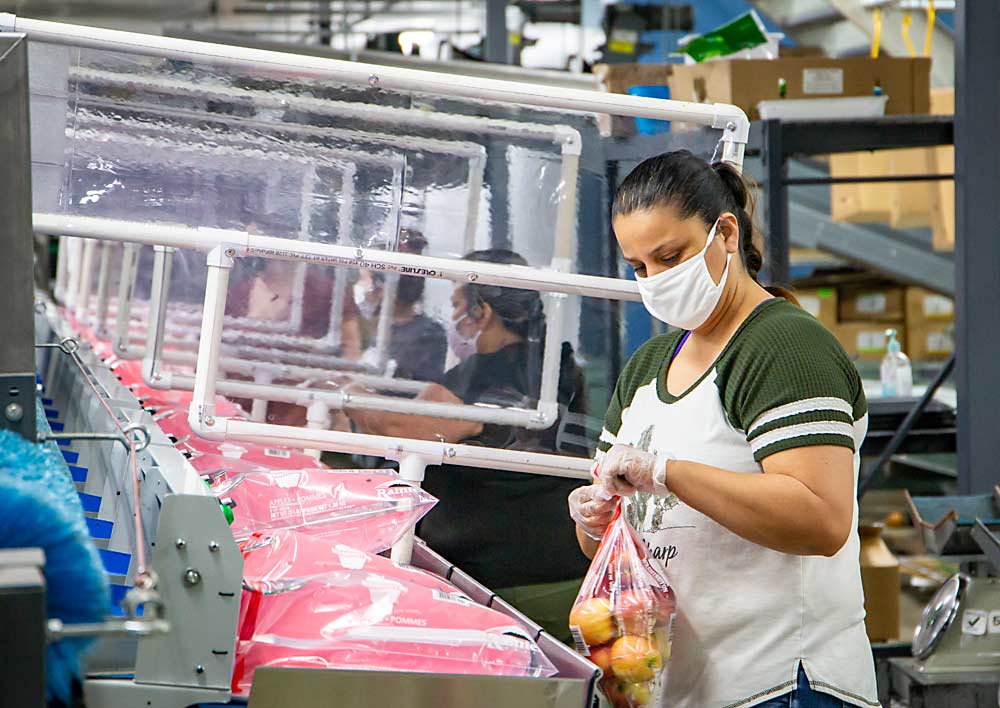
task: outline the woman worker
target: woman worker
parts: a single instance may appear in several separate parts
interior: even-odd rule
[[[428,468],[424,488],[441,501],[420,524],[419,535],[434,549],[528,615],[555,636],[570,640],[566,620],[588,564],[573,538],[573,522],[565,515],[565,498],[581,482],[563,478],[447,465]],[[469,283],[457,286],[452,296],[453,313],[447,338],[460,363],[444,373],[440,383],[429,385],[417,399],[451,403],[480,403],[527,408],[536,406],[541,373],[545,318],[538,292]],[[554,453],[559,423],[541,432],[494,424],[347,408],[347,412],[358,432]],[[568,343],[562,346],[558,399],[561,410],[584,412],[583,380]],[[466,260],[525,265],[524,259],[511,251],[490,250],[471,253]]]
[[[573,491],[568,500],[582,550],[592,556],[617,502],[602,500],[599,485],[624,499],[625,511],[654,556],[662,560],[678,598],[669,675],[661,705],[682,708],[878,706],[872,655],[865,631],[855,496],[860,446],[867,430],[867,406],[858,372],[833,336],[816,320],[786,299],[774,297],[755,281],[762,262],[748,211],[748,187],[728,164],[710,164],[684,151],[645,160],[626,178],[614,198],[613,227],[624,258],[633,266],[644,304],[653,316],[680,329],[650,340],[635,353],[618,380],[600,440],[597,484]]]

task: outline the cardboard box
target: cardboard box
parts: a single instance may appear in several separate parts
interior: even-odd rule
[[[887,329],[896,329],[901,342],[905,341],[905,327],[902,321],[895,322],[842,322],[838,324],[835,333],[839,342],[850,357],[868,361],[879,361],[885,356],[887,339],[886,334]]]
[[[831,219],[836,222],[867,223],[883,223],[889,221],[892,213],[891,205],[893,192],[891,182],[873,182],[872,183],[842,184],[831,184]],[[829,156],[830,176],[835,178],[869,176],[884,176],[891,173],[888,151],[869,151],[834,154]]]
[[[926,227],[931,225],[931,208],[933,201],[934,182],[901,182],[889,183],[889,193],[890,204],[889,224],[895,228],[905,228]],[[888,154],[889,175],[906,175],[929,174],[933,172],[931,165],[932,150],[924,148],[881,151]]]
[[[955,191],[954,180],[943,180],[932,183],[931,200],[931,223],[933,234],[933,246],[936,251],[954,251],[955,237]],[[942,146],[929,150],[929,172],[936,174],[954,174],[954,146]],[[954,115],[954,89],[935,89],[931,94],[931,113],[943,115]]]
[[[838,322],[838,304],[837,291],[833,288],[816,288],[810,289],[795,290],[794,294],[802,308],[818,319],[825,327],[834,332]]]
[[[839,318],[840,322],[863,321],[884,322],[903,321],[905,314],[905,288],[894,286],[855,286],[842,288],[839,294]]]
[[[949,323],[954,321],[954,303],[952,298],[917,287],[908,287],[906,291],[906,299],[905,312],[906,324],[910,327],[919,325],[926,322]]]
[[[629,88],[636,86],[653,85],[667,85],[674,64],[644,64],[624,63],[622,64],[598,64],[593,67],[593,72],[602,82],[606,91],[610,93],[626,94]],[[636,134],[635,119],[625,116],[613,116],[607,116],[610,120],[610,131],[612,135],[623,137]]]
[[[881,537],[882,526],[859,525],[861,578],[864,593],[865,623],[869,639],[874,642],[884,642],[896,639],[899,635],[900,625],[900,574],[899,563]]]
[[[886,114],[926,114],[929,110],[930,82],[930,58],[857,57],[833,59],[817,57],[789,57],[769,60],[720,60],[691,65],[674,65],[669,81],[672,99],[698,102],[717,102],[735,104],[744,110],[751,120],[759,120],[757,105],[759,101],[778,99],[778,79],[785,79],[788,99],[842,96],[871,96],[877,84],[888,98]]]
[[[954,352],[954,322],[942,321],[925,321],[913,326],[907,326],[907,335],[905,352],[914,361],[922,362],[944,360]]]
[[[598,64],[593,67],[593,73],[603,82],[606,92],[625,94],[630,87],[642,85],[667,85],[670,74],[674,65],[668,64]]]

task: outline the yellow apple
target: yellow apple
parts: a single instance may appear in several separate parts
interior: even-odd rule
[[[650,704],[653,691],[651,682],[631,683],[624,682],[619,685],[620,691],[628,702],[629,708],[642,708]]]
[[[573,607],[569,619],[570,625],[579,627],[584,640],[590,647],[605,644],[615,638],[616,632],[613,622],[611,603],[606,598],[591,598],[580,603]]]
[[[657,672],[662,666],[662,661],[659,650],[649,638],[637,636],[626,636],[617,640],[612,647],[612,668],[616,676],[626,682],[639,683],[648,681],[654,678]]]

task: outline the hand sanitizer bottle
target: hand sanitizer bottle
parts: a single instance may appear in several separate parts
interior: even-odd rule
[[[888,338],[887,353],[882,361],[880,374],[883,397],[908,397],[912,396],[913,385],[912,368],[909,358],[901,350],[896,329],[888,329],[885,334]]]

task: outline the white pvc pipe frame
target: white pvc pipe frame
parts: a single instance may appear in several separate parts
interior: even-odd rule
[[[549,295],[549,315],[540,399],[536,411],[511,409],[504,411],[460,404],[427,404],[417,401],[408,402],[408,410],[413,413],[543,429],[555,422],[557,412],[558,348],[563,326],[562,299]],[[573,227],[576,212],[575,189],[581,143],[579,132],[569,126],[525,124],[525,137],[550,140],[560,147],[562,188],[569,192],[560,200],[556,231],[555,262],[568,263],[573,251]],[[171,253],[165,250],[158,250],[150,307],[149,333],[142,370],[145,381],[155,388],[171,387],[169,374],[160,370],[166,313],[165,304],[168,278],[159,277]],[[477,117],[449,116],[436,122],[450,124],[457,122],[466,128],[488,129],[491,133],[515,135],[518,124],[510,121],[494,121]],[[270,386],[271,376],[262,368],[255,374],[261,395],[266,392],[276,396],[273,400],[292,402],[302,400],[302,390]],[[385,302],[379,324],[377,349],[384,354],[388,337],[388,315],[392,305]],[[84,273],[81,279],[81,300],[89,302],[90,269],[87,265],[92,241],[88,241],[84,256]],[[328,414],[321,411],[321,406],[345,399],[324,396],[315,400],[312,410],[320,427]],[[263,423],[266,398],[254,397],[251,418]],[[137,358],[137,353],[128,350],[125,338],[118,336],[115,341],[115,352],[123,358]],[[403,137],[403,142],[410,141],[427,149],[442,149],[439,141]],[[449,141],[448,145],[460,147],[472,157],[479,155],[480,145]],[[356,407],[377,408],[375,399],[360,397],[351,402]],[[120,333],[129,309],[119,309],[118,328]],[[152,87],[163,89],[169,87],[163,82],[148,82]],[[110,81],[102,71],[93,80]],[[425,124],[429,121],[408,119],[407,124]],[[270,334],[259,337],[283,339],[282,335]],[[354,106],[352,113],[364,115],[365,111]],[[123,269],[123,273],[134,277],[134,269]],[[341,110],[352,104],[337,104]],[[317,105],[330,110],[321,100]],[[410,112],[391,109],[396,114]],[[476,175],[483,170],[480,163]],[[131,288],[123,288],[123,292],[131,292]],[[389,287],[386,297],[393,295]]]
[[[373,141],[391,144],[402,142],[417,149],[450,154],[456,151],[468,157],[470,162],[470,189],[480,184],[485,163],[485,152],[482,146],[467,142],[401,138],[394,136],[367,134]],[[88,263],[89,248],[95,244],[89,243],[85,246],[83,263],[75,309],[78,320],[83,320],[90,300],[91,278]],[[338,160],[349,160],[380,163],[380,159],[394,155],[387,155],[382,158],[375,154],[314,146],[314,150]],[[289,340],[279,333],[247,332],[241,336],[267,343],[283,343]],[[118,337],[115,341],[115,351],[121,358],[137,358],[126,349],[124,340]],[[134,256],[123,252],[123,261],[128,262],[132,258],[132,266],[122,268],[123,277],[135,278]],[[380,353],[386,348],[388,320],[384,325],[380,322],[381,337],[376,345]],[[121,318],[129,318],[131,306],[131,301],[124,308],[119,310],[118,331],[122,331],[124,325]],[[186,144],[177,144],[174,149],[182,151],[206,151],[205,147]],[[98,287],[105,286],[104,279],[110,276],[109,270],[103,270],[104,261],[102,256],[102,278]],[[331,305],[331,318],[342,303],[337,301],[336,293]],[[287,153],[280,153],[286,160],[303,161],[302,157]],[[344,174],[353,180],[354,174],[353,163],[348,163]],[[98,315],[106,311],[106,300],[98,298]],[[395,198],[394,203],[398,202],[398,195],[402,184],[396,180],[393,184]],[[231,147],[249,150],[256,146],[235,144]],[[476,217],[470,213],[470,225],[466,227],[473,230]],[[225,146],[214,145],[208,152],[216,152]],[[133,293],[133,288],[123,286],[121,292]],[[99,330],[103,329],[103,318],[99,317],[97,324]],[[238,318],[227,317],[227,322],[238,323]],[[304,277],[297,280],[297,285],[304,287]],[[132,140],[131,136],[119,136],[118,140]],[[337,284],[342,298],[343,284]],[[225,142],[221,137],[215,137],[216,142]],[[298,300],[301,305],[302,294],[298,293]],[[289,130],[297,130],[299,126],[291,126]],[[155,302],[151,307],[161,307]],[[403,165],[398,168],[402,175]],[[318,341],[329,343],[328,339]],[[349,191],[353,195],[353,185]],[[395,174],[396,166],[392,165]],[[342,219],[342,233],[344,224]],[[317,340],[308,340],[313,343]]]
[[[198,97],[215,97],[222,96],[231,100],[248,99],[256,106],[272,106],[276,108],[295,106],[323,115],[350,116],[375,120],[385,120],[408,126],[426,126],[449,127],[512,137],[547,140],[553,142],[560,148],[564,162],[578,156],[581,149],[581,139],[578,131],[571,127],[562,125],[547,125],[450,114],[437,114],[383,106],[333,101],[304,97],[275,96],[264,92],[221,86],[195,85],[163,78],[126,77],[106,71],[80,69],[73,73],[75,77],[111,85],[136,86],[152,92],[160,91]],[[473,171],[470,161],[470,192],[469,217],[466,229],[466,251],[470,250],[478,211],[478,189],[473,189],[473,175],[481,184],[483,165],[478,163]],[[569,202],[565,207],[566,212],[575,214],[575,193],[567,196]],[[383,335],[384,323],[380,321],[379,333]],[[384,337],[379,337],[379,344],[383,343]]]
[[[0,31],[24,33],[32,40],[78,47],[240,67],[256,70],[285,70],[308,76],[392,90],[496,101],[568,110],[694,123],[722,130],[722,160],[741,167],[749,130],[749,120],[740,108],[726,104],[705,104],[639,97],[430,72],[397,67],[384,67],[324,58],[202,42],[17,17],[10,13],[0,13]]]
[[[296,242],[229,231],[142,225],[142,235],[154,244],[203,250],[210,244],[203,327],[189,419],[193,432],[208,439],[259,442],[373,455],[398,460],[403,478],[419,485],[429,464],[458,463],[470,466],[589,479],[590,461],[555,455],[249,422],[214,416],[214,404],[228,277],[234,257],[251,255],[357,267],[538,290],[626,300],[638,299],[634,283],[519,266],[452,261],[408,254],[371,251],[319,244]],[[0,30],[23,32],[33,39],[68,45],[194,61],[207,61],[257,69],[283,69],[323,78],[389,89],[664,120],[679,120],[722,129],[722,160],[741,167],[750,124],[740,108],[720,104],[710,105],[607,94],[441,74],[393,67],[379,67],[314,57],[197,42],[19,18],[10,14],[0,14]],[[85,237],[79,218],[36,215],[36,228],[47,233]],[[99,235],[110,240],[137,241],[135,225],[119,222],[126,231]],[[412,535],[392,550],[396,560],[407,561],[412,544]]]

